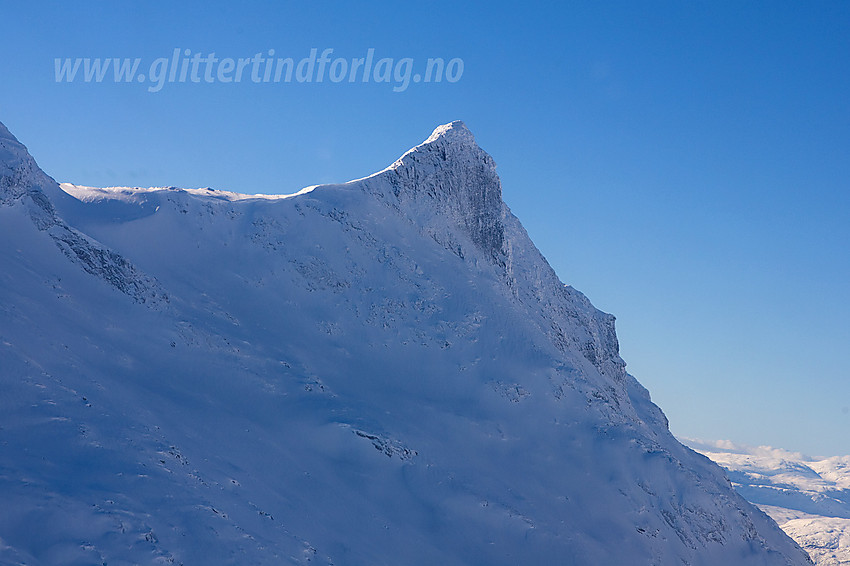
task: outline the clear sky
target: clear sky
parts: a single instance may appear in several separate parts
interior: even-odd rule
[[[57,3],[50,5],[0,0],[0,119],[30,149],[44,170],[58,180],[93,185],[212,187],[243,192],[290,193],[310,184],[345,181],[380,170],[443,123],[462,118],[499,165],[506,200],[563,280],[586,293],[596,306],[617,316],[622,356],[670,418],[672,432],[684,436],[772,445],[816,455],[850,454],[850,39],[850,2],[539,2],[479,2]],[[233,72],[211,67],[209,83],[201,61],[193,83],[190,63],[184,82],[151,83],[152,63],[169,64],[175,48],[218,58],[291,57],[296,62],[331,48],[322,82],[275,81],[252,81],[249,65],[237,84]],[[335,68],[339,82],[331,81],[332,60],[366,58],[370,49],[405,77],[401,59],[412,58],[411,70],[422,75],[427,58],[462,59],[462,73],[440,82],[362,81]],[[139,58],[144,82],[99,82],[56,82],[54,58]]]

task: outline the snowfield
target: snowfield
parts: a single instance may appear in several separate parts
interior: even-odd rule
[[[764,446],[760,447],[739,446],[728,441],[708,443],[695,440],[685,440],[686,444],[699,451],[725,468],[737,491],[768,514],[797,542],[808,552],[818,566],[837,566],[850,564],[850,456],[814,459],[801,454]]]
[[[776,524],[733,490],[720,467],[674,440],[663,414],[619,357],[613,317],[594,308],[583,294],[561,282],[502,200],[494,163],[461,122],[452,122],[378,174],[345,184],[317,186],[288,197],[245,196],[210,190],[61,187],[39,169],[24,147],[0,124],[0,501],[0,564],[101,564],[572,565],[804,565],[810,559]]]

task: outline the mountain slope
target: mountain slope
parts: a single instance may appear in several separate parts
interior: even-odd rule
[[[665,418],[619,357],[613,317],[596,310],[580,292],[562,284],[503,202],[494,164],[462,123],[443,126],[381,173],[351,183],[314,187],[288,197],[249,196],[210,190],[59,187],[42,172],[9,133],[2,129],[3,175],[0,355],[3,371],[0,489],[9,510],[0,519],[0,558],[11,563],[136,563],[283,564],[807,564],[807,556],[766,517],[734,493],[719,467],[679,444],[667,431]],[[91,253],[76,253],[53,235],[57,230],[80,239]]]

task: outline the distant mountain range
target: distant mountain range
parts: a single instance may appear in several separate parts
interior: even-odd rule
[[[815,459],[796,453],[764,446],[760,447],[739,446],[727,441],[707,443],[695,440],[685,440],[686,444],[723,466],[737,491],[768,514],[796,541],[808,552],[818,566],[831,566],[850,565],[850,456]]]

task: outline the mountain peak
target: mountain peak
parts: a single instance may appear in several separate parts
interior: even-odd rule
[[[41,170],[26,147],[0,122],[0,208],[20,206],[28,215],[39,231],[46,232],[65,256],[91,274],[104,280],[138,302],[156,304],[168,299],[160,290],[156,281],[137,270],[129,261],[91,238],[80,233],[68,225],[58,216],[49,195],[59,196],[64,194],[54,180]]]
[[[22,164],[29,156],[28,152],[25,146],[19,142],[15,136],[10,132],[2,122],[0,122],[0,170],[6,170],[7,174]]]
[[[384,171],[357,181],[363,184],[369,191],[380,195],[452,252],[462,257],[469,243],[483,251],[492,260],[503,264],[504,227],[502,221],[504,213],[500,180],[496,172],[496,165],[491,156],[478,146],[473,135],[463,122],[458,120],[437,127],[425,141],[409,150]]]
[[[55,182],[49,177],[43,173],[29,153],[26,147],[6,128],[4,124],[0,123],[0,205],[11,204],[29,196],[28,202],[33,205],[29,210],[34,221],[42,228],[52,225],[54,213],[53,206],[43,192],[44,188]]]
[[[423,144],[430,144],[439,141],[451,142],[476,143],[472,133],[461,120],[456,120],[449,123],[438,126]]]
[[[0,139],[12,139],[16,141],[17,141],[11,133],[1,121],[0,124]]]

